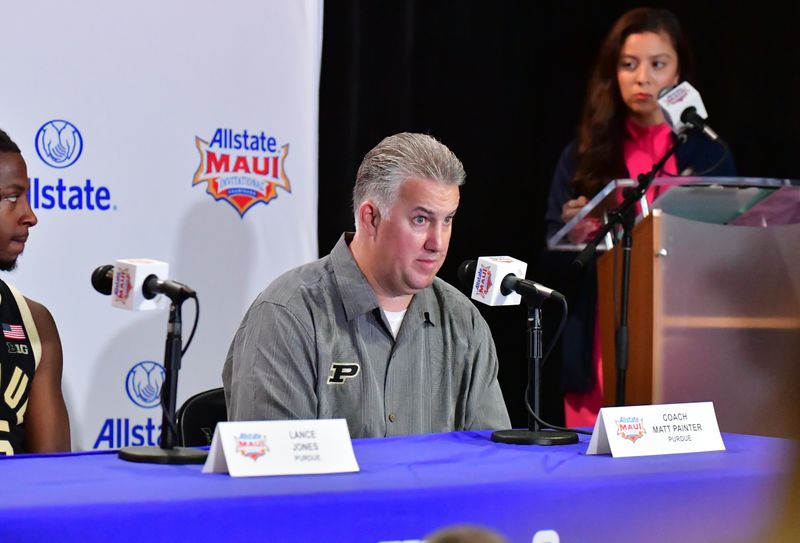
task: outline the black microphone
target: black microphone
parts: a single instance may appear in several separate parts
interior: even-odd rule
[[[495,283],[490,283],[485,286],[487,293],[480,297],[475,297],[473,294],[473,299],[480,301],[489,305],[498,305],[493,303],[487,303],[486,299],[491,300],[495,298],[491,295],[493,290],[500,289],[500,294],[507,296],[513,292],[515,292],[523,296],[535,296],[544,299],[564,300],[563,295],[554,290],[529,280],[519,277],[512,273],[506,273],[498,285]],[[477,268],[477,260],[468,260],[461,263],[458,268],[457,275],[462,284],[466,287],[474,287]]]
[[[551,299],[564,300],[563,295],[556,291],[542,285],[526,279],[521,279],[512,274],[508,274],[503,279],[501,283],[501,293],[505,295],[515,292],[524,296],[526,294],[540,297],[546,299]]]
[[[176,281],[167,279],[164,280],[160,279],[155,275],[151,273],[145,280],[142,286],[142,293],[145,298],[150,299],[161,293],[174,301],[182,301],[196,296],[196,292],[191,288],[186,285]]]
[[[92,272],[91,279],[91,283],[96,291],[104,295],[110,295],[112,291],[112,285],[114,266],[112,265],[103,265],[98,267]]]
[[[457,277],[464,287],[472,287],[478,260],[464,260],[459,266],[457,270]]]
[[[159,279],[156,275],[152,273],[146,276],[141,286],[141,292],[143,297],[148,300],[153,298],[159,294],[163,294],[175,302],[181,302],[189,298],[196,297],[196,292],[191,288],[186,285],[176,281],[167,279]],[[114,275],[114,265],[103,265],[96,268],[92,273],[91,278],[91,282],[96,291],[104,295],[111,295]],[[134,263],[130,265],[135,276],[137,266],[140,266],[143,271],[146,264],[140,265]]]
[[[693,128],[704,133],[711,139],[715,141],[719,139],[718,135],[706,122],[708,115],[699,92],[690,84],[685,81],[679,85],[665,88],[660,91],[658,97],[658,102],[664,114],[665,119],[675,133],[679,135],[689,128]]]
[[[699,115],[695,107],[692,106],[686,109],[681,115],[681,120],[685,123],[692,125],[696,129],[703,132],[711,139],[715,141],[719,139],[718,135],[706,122],[704,118]]]

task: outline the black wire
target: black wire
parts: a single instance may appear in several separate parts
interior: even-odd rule
[[[567,303],[565,298],[561,297],[560,299],[562,307],[561,316],[561,320],[557,329],[546,351],[542,360],[541,366],[544,367],[544,366],[556,344],[557,340],[560,336],[566,324],[568,312]]]
[[[528,413],[543,427],[560,431],[577,433],[585,435],[592,435],[592,431],[583,430],[557,426],[548,423],[543,420],[535,413],[531,407],[528,399],[529,395],[529,385],[525,392],[525,403]]]
[[[726,142],[720,139],[714,141],[723,148],[723,152],[718,161],[708,168],[700,172],[695,172],[691,173],[691,176],[696,177],[702,177],[715,170],[722,165],[727,157],[730,153],[730,149]],[[661,170],[665,177],[686,177],[680,173],[674,173],[668,172],[664,169]]]
[[[561,427],[550,424],[541,419],[532,409],[529,402],[530,384],[526,387],[525,394],[525,405],[528,412],[541,426],[555,430],[561,431],[578,433],[591,436],[592,432],[583,430]],[[568,310],[566,299],[562,297],[560,299],[562,307],[562,311],[561,320],[559,325],[542,360],[541,365],[543,367],[555,346],[558,339],[563,331],[567,320]]]
[[[717,139],[716,142],[723,148],[723,152],[719,160],[712,166],[700,172],[692,174],[694,176],[701,177],[715,170],[722,165],[725,160],[730,153],[729,146],[721,139]]]
[[[160,403],[162,410],[162,412],[165,416],[162,418],[167,420],[169,426],[173,436],[178,440],[179,436],[174,418],[177,416],[177,413],[173,414],[173,416],[166,416],[167,412],[167,407],[164,402],[165,396],[164,394],[160,394]],[[178,442],[177,445],[181,445]]]
[[[199,306],[199,300],[195,293],[192,297],[194,300],[196,308],[194,323],[189,337],[184,347],[181,352],[182,357],[188,349],[191,343],[198,325],[200,309]]]

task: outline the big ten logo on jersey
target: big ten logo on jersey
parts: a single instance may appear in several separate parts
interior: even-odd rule
[[[217,128],[208,142],[195,135],[195,145],[200,154],[200,163],[195,173],[192,185],[196,186],[201,183],[206,183],[206,192],[217,201],[222,200],[234,208],[241,218],[254,206],[259,203],[267,204],[278,196],[277,187],[291,194],[291,185],[286,173],[285,164],[289,149],[289,143],[279,144],[276,138],[268,135],[262,130],[258,132],[250,132],[246,129],[238,132],[228,128]]]
[[[19,343],[13,343],[8,341],[6,342],[8,353],[13,354],[18,354],[22,355],[29,354],[29,350],[27,345]]]
[[[35,149],[42,163],[48,166],[47,172],[31,176],[28,198],[31,206],[34,210],[52,210],[102,212],[116,209],[109,188],[95,182],[90,178],[84,176],[79,180],[61,173],[53,173],[52,170],[68,172],[78,161],[84,150],[84,139],[76,125],[69,121],[61,119],[53,119],[42,124],[35,135]],[[35,172],[36,168],[29,166],[31,171]]]
[[[161,427],[151,415],[142,420],[134,420],[130,417],[108,418],[103,422],[95,442],[92,448],[118,448],[130,446],[160,446],[160,437]],[[134,405],[151,413],[149,410],[160,406],[160,391],[165,379],[165,370],[162,364],[152,361],[141,361],[134,364],[127,373],[124,380],[124,389],[128,398]]]

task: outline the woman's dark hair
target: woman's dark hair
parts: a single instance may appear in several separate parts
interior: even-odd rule
[[[667,9],[647,8],[637,8],[626,13],[620,17],[604,40],[589,83],[585,107],[578,132],[578,145],[576,153],[576,171],[572,183],[573,194],[592,197],[611,179],[624,177],[627,173],[623,155],[623,142],[625,135],[625,121],[628,110],[622,99],[617,77],[620,54],[624,43],[631,34],[650,32],[667,34],[677,54],[678,69],[681,79],[689,79],[692,61],[686,39],[674,14]]]
[[[0,152],[11,152],[20,153],[20,150],[16,144],[11,139],[6,132],[0,129]]]

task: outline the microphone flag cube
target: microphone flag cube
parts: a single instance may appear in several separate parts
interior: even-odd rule
[[[658,98],[658,103],[662,111],[667,122],[676,134],[679,134],[692,126],[686,122],[681,118],[686,109],[694,108],[697,114],[705,120],[708,116],[707,112],[699,92],[689,83],[685,81],[675,87],[663,96]]]
[[[478,257],[471,298],[490,306],[520,305],[522,297],[517,293],[513,292],[506,296],[501,293],[501,281],[509,274],[514,275],[521,279],[525,277],[527,263],[508,256],[495,256],[491,257]]]
[[[115,261],[112,283],[111,302],[113,307],[135,311],[142,311],[166,308],[167,302],[165,296],[159,295],[151,299],[146,299],[143,294],[142,287],[145,279],[151,275],[156,275],[160,280],[168,277],[169,267],[168,263],[156,260],[139,258],[140,259],[123,259]]]

